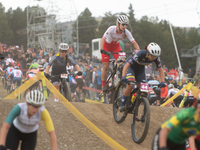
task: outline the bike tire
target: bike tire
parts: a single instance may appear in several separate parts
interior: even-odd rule
[[[150,121],[150,106],[148,101],[147,98],[143,97],[141,97],[138,103],[138,106],[135,105],[134,110],[135,111],[137,106],[138,108],[138,113],[137,117],[135,112],[134,113],[132,119],[131,129],[132,137],[133,141],[139,144],[143,142],[146,137],[146,136],[148,132]],[[140,112],[139,108],[141,104],[141,107],[143,104],[144,108],[142,111],[141,111],[143,115],[141,115],[141,119],[140,118]],[[144,131],[141,133],[139,130],[143,127],[141,126],[144,126]],[[140,122],[142,123],[138,125],[138,129],[136,126],[136,122],[137,123]],[[140,135],[138,138],[137,133],[139,133],[140,132],[141,137]],[[141,121],[138,121],[139,118]]]
[[[65,85],[63,87],[64,89],[63,88],[64,92],[63,94],[68,101],[72,102],[71,91],[70,86],[68,82],[64,82],[66,83],[62,83]]]
[[[124,82],[120,82],[116,89],[115,90],[113,97],[113,113],[114,119],[117,123],[121,123],[126,119],[127,115],[128,114],[124,112],[120,112],[119,110],[119,106],[120,108],[122,98],[123,90],[124,89],[126,88],[126,84]]]

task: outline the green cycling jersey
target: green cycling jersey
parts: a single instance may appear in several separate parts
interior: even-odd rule
[[[175,115],[173,116],[168,120],[162,124],[161,128],[167,127],[170,131],[168,135],[168,138],[175,143],[179,144],[183,144],[191,135],[199,135],[200,133],[200,123],[197,122],[196,111],[196,109],[192,107],[188,108],[186,108],[181,110]]]
[[[34,68],[36,68],[37,69],[39,65],[40,64],[34,63],[32,63],[29,68],[29,69]]]

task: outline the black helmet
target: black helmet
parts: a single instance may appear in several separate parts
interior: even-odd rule
[[[80,76],[82,75],[82,72],[80,71],[76,74]]]

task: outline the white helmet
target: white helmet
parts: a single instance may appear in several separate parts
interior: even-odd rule
[[[60,43],[59,48],[59,50],[68,50],[69,49],[69,45],[66,43]]]
[[[119,17],[118,15],[117,21],[118,23],[123,24],[128,24],[129,22],[129,20],[127,16],[125,15],[120,15]]]
[[[15,66],[14,69],[19,69],[19,66]]]
[[[173,84],[169,84],[168,87],[168,89],[170,89],[174,87],[174,85]]]
[[[26,95],[26,99],[27,103],[35,105],[41,106],[45,103],[45,99],[44,95],[41,91],[37,90],[33,90],[31,91]]]
[[[156,56],[157,56],[157,57],[161,55],[161,49],[159,45],[157,43],[151,42],[147,47],[147,49],[151,55]]]

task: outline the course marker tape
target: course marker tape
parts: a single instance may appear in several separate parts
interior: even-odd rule
[[[16,97],[13,98],[13,93],[15,93],[17,94],[19,89],[21,93],[20,94],[33,84],[40,79],[45,79],[46,83],[46,87],[55,95],[56,95],[65,107],[80,121],[90,130],[97,136],[106,143],[112,148],[116,150],[126,150],[125,148],[111,138],[103,132],[98,128],[84,116],[64,97],[50,82],[51,81],[47,80],[45,76],[39,72],[39,73],[36,74],[36,78],[34,78],[34,81],[27,82],[31,85],[27,85],[26,89],[25,89],[23,85],[22,85],[18,88],[12,93],[3,99],[13,99]],[[21,90],[22,89],[24,90]]]

